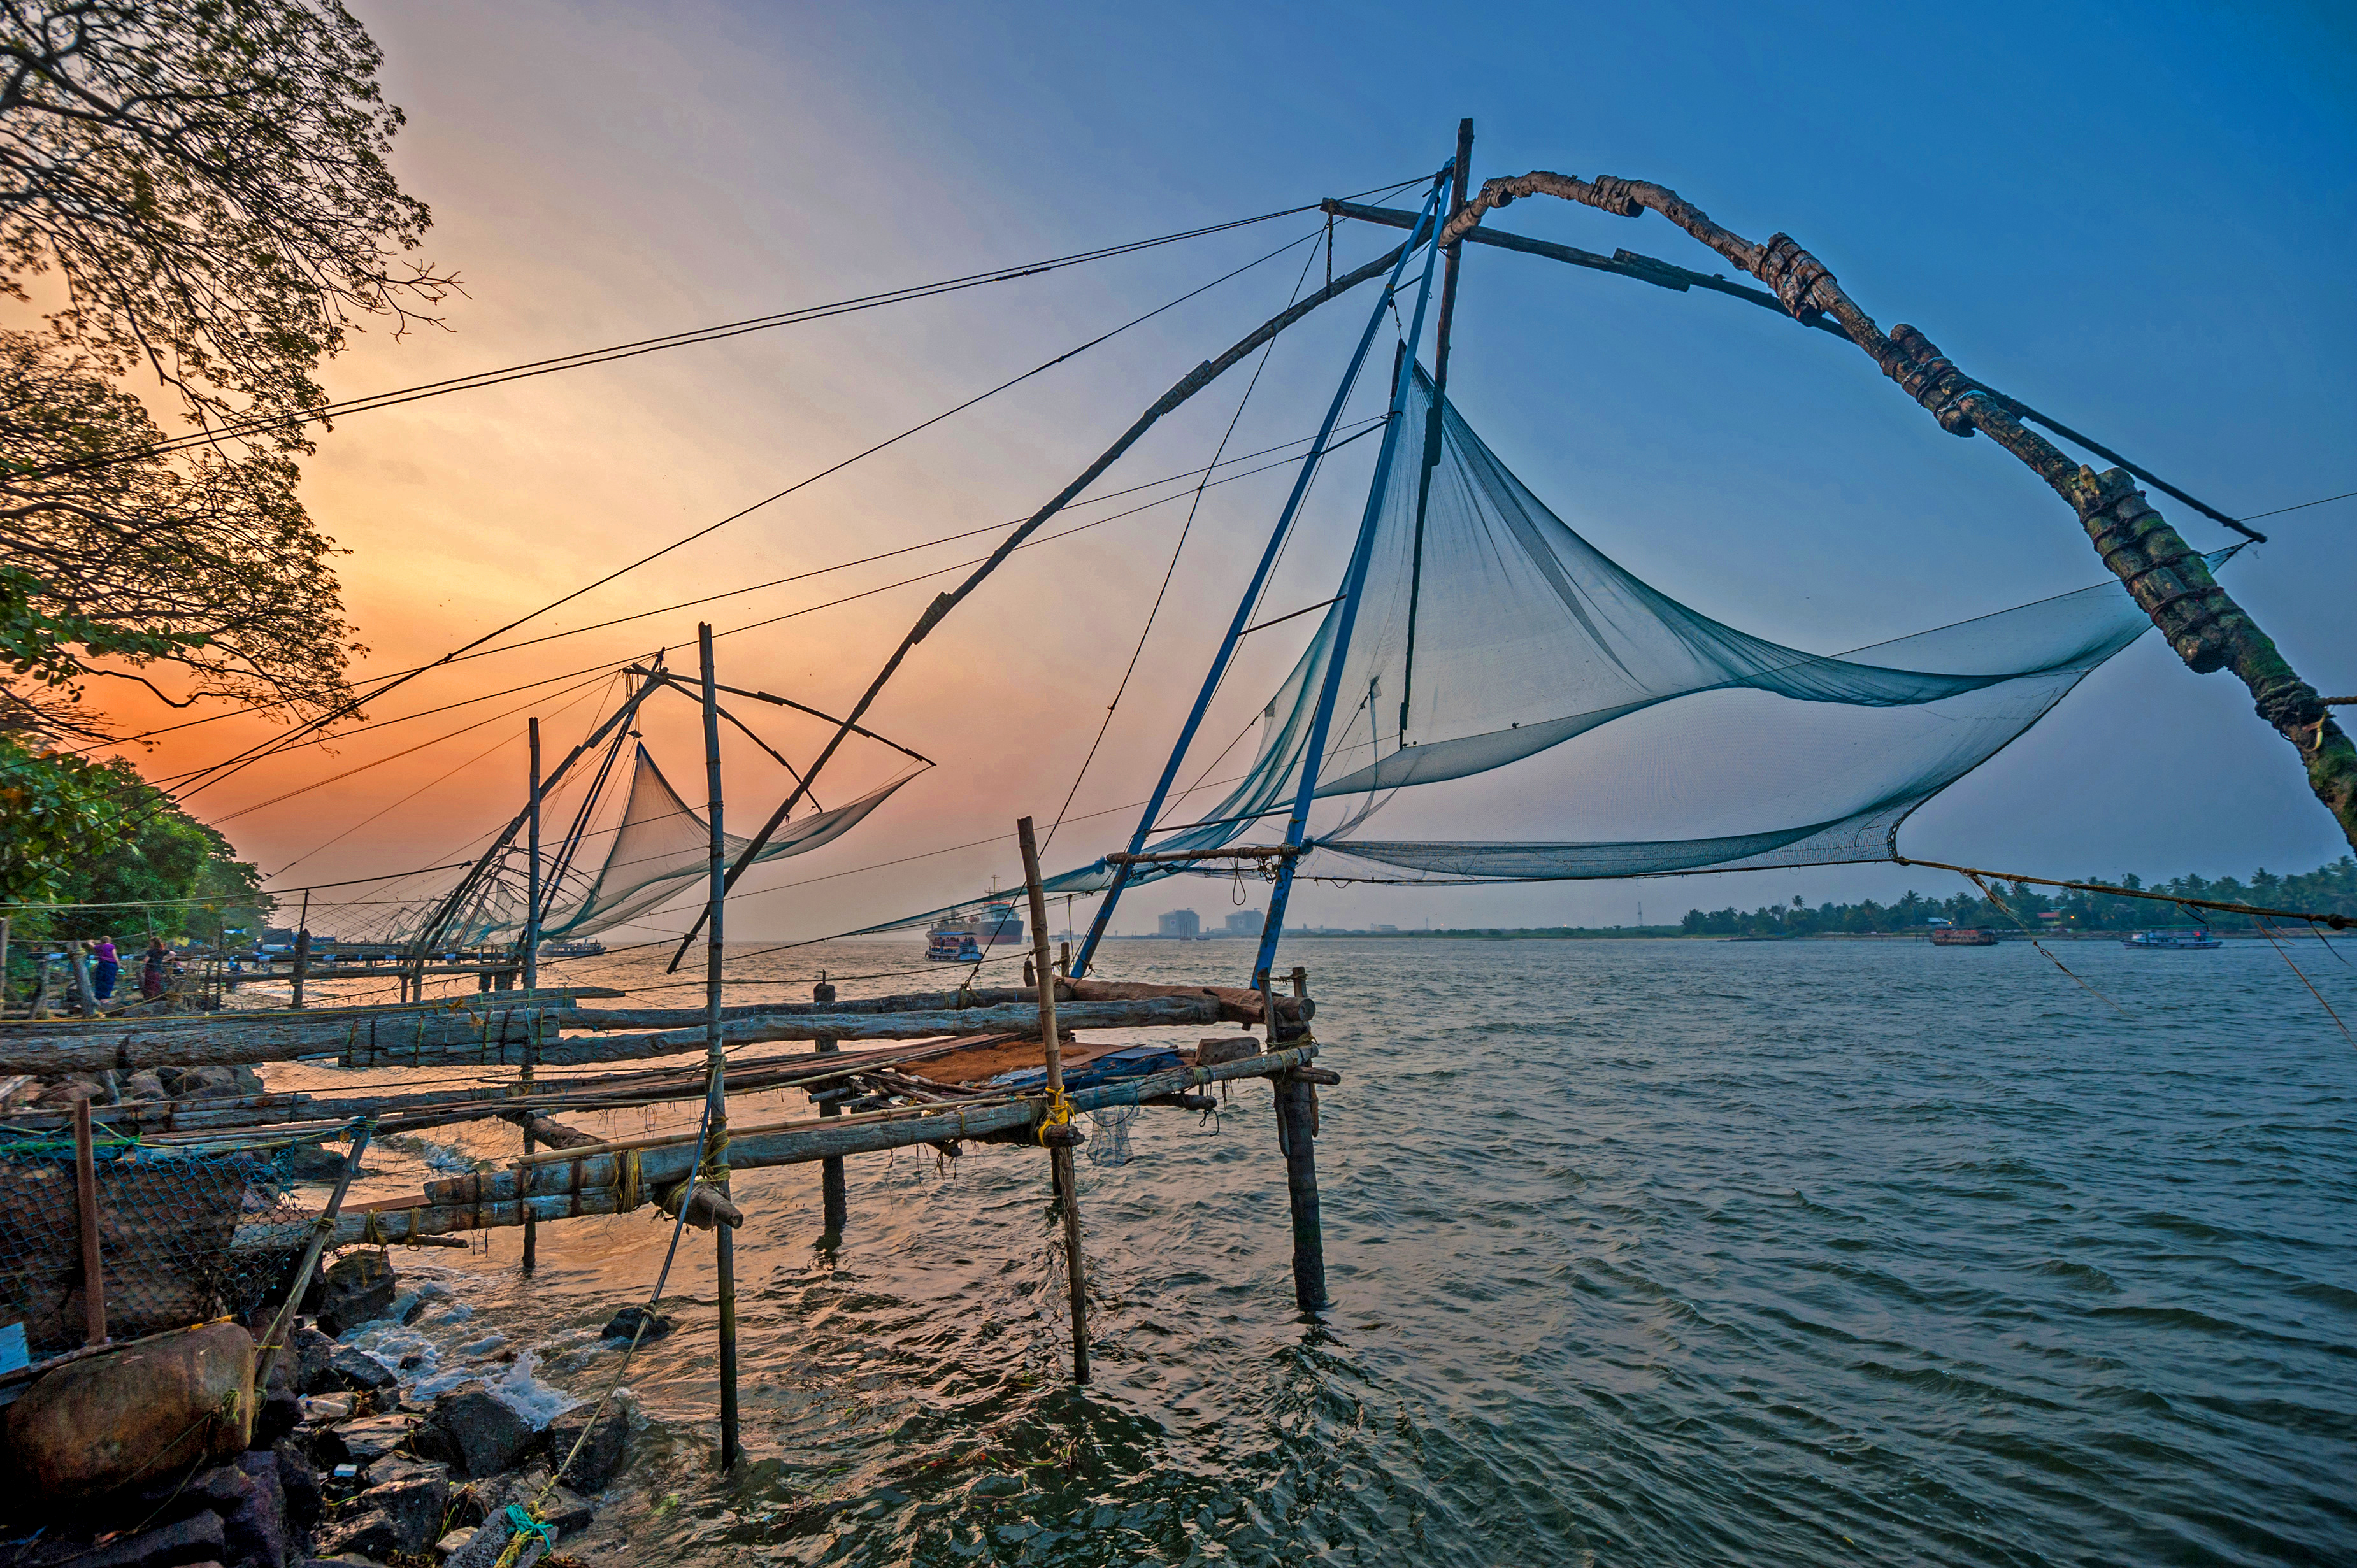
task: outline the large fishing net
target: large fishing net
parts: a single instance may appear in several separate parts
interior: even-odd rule
[[[1413,362],[1393,460],[1370,504],[1364,577],[1317,778],[1307,874],[1386,878],[1512,880],[1622,876],[1888,859],[1907,815],[2023,733],[2093,670],[2151,628],[2149,619],[2116,581],[1840,655],[1815,655],[1749,634],[1684,606],[1621,568],[1554,514],[1478,437],[1453,407],[1445,407],[1439,454],[1419,528],[1418,487],[1434,385]],[[1316,706],[1344,634],[1345,603],[1338,601],[1262,715],[1258,753],[1247,775],[1220,803],[1149,845],[1154,851],[1200,851],[1278,838],[1306,766]],[[1561,835],[1517,843],[1359,836],[1359,827],[1407,792],[1523,763],[1550,752],[1538,792],[1515,795],[1510,815],[1541,814]],[[1049,891],[1091,892],[1111,880],[1103,862],[1050,880]],[[1440,794],[1405,813],[1438,826],[1460,818]],[[1134,883],[1184,868],[1138,866]]]
[[[249,1221],[291,1221],[302,1218],[285,1200],[291,1181],[282,1159],[252,1152],[201,1155],[170,1155],[102,1137],[93,1148],[104,1308],[110,1338],[126,1339],[254,1309],[281,1287],[295,1260],[288,1250],[242,1251],[231,1246],[237,1226]],[[0,1142],[0,1324],[22,1322],[29,1353],[37,1357],[78,1348],[87,1332],[75,1159],[70,1140],[28,1137]]]
[[[705,818],[686,805],[641,744],[623,809],[603,860],[594,868],[565,872],[543,918],[542,933],[549,940],[585,937],[624,924],[648,912],[709,874],[710,834]],[[830,810],[817,811],[780,827],[755,859],[761,864],[816,850],[848,832],[916,774],[913,768],[865,796]],[[511,875],[488,886],[484,900],[469,918],[453,927],[452,941],[479,942],[522,932],[523,893]],[[723,832],[724,856],[733,865],[751,841]]]

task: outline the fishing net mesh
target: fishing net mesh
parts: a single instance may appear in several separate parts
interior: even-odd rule
[[[243,1316],[272,1296],[292,1269],[290,1250],[241,1251],[231,1245],[241,1222],[300,1220],[304,1215],[285,1198],[292,1181],[282,1161],[253,1152],[166,1158],[133,1145],[101,1139],[93,1151],[103,1294],[109,1337],[128,1339],[231,1314]],[[0,1149],[0,1323],[22,1322],[29,1352],[36,1358],[75,1348],[84,1342],[86,1325],[75,1159],[70,1141],[30,1140]]]
[[[1369,499],[1358,549],[1364,575],[1354,619],[1338,600],[1262,714],[1259,748],[1249,772],[1219,804],[1149,844],[1154,851],[1199,851],[1276,839],[1308,766],[1318,780],[1304,874],[1360,879],[1512,880],[1625,876],[1886,859],[1906,816],[2025,732],[2091,671],[2151,628],[2149,619],[2116,581],[1838,655],[1813,654],[1747,633],[1680,603],[1623,569],[1553,513],[1448,406],[1420,529],[1417,493],[1434,387],[1412,363],[1393,458]],[[1465,816],[1469,789],[1491,816],[1556,829],[1544,838],[1474,843],[1444,832]],[[1111,880],[1103,862],[1051,879],[1049,892],[1092,892]],[[1337,693],[1321,754],[1309,758],[1314,713],[1331,675]],[[1425,788],[1517,765],[1513,780],[1424,794]],[[1377,840],[1358,830],[1380,811],[1411,834]],[[1133,883],[1179,872],[1137,867]]]
[[[1090,1138],[1084,1148],[1091,1165],[1102,1166],[1119,1166],[1126,1164],[1132,1156],[1130,1130],[1139,1112],[1138,1106],[1131,1104],[1102,1107],[1089,1112],[1092,1123],[1101,1135]]]

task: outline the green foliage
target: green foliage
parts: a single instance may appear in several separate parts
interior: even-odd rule
[[[193,819],[120,760],[99,765],[57,754],[40,756],[0,736],[0,815],[8,824],[0,836],[0,901],[92,907],[12,910],[12,946],[109,935],[134,948],[151,937],[211,939],[222,927],[256,931],[276,901],[259,890],[261,875],[220,832]]]
[[[1992,883],[2007,908],[2001,909],[1976,894],[1960,894],[1941,901],[1911,892],[1889,907],[1868,900],[1856,905],[1768,906],[1745,914],[1731,907],[1718,911],[1690,910],[1681,928],[1691,936],[1802,936],[1829,933],[1869,934],[1921,931],[1934,917],[1962,926],[2011,929],[2016,918],[2033,927],[2055,923],[2070,929],[2116,931],[2205,926],[2217,930],[2254,929],[2252,918],[2221,911],[2191,910],[2143,898]],[[2132,874],[2112,885],[2194,898],[2322,914],[2357,915],[2357,857],[2345,856],[2315,871],[2283,877],[2259,869],[2247,884],[2231,877],[2212,880],[2192,875],[2148,886]],[[2040,922],[2048,911],[2060,915],[2060,922]],[[2080,880],[2094,884],[2103,880],[2090,874]]]
[[[124,835],[124,811],[117,792],[122,780],[113,768],[65,756],[37,754],[0,733],[0,901],[45,901],[60,897],[75,868],[95,850],[114,844]]]

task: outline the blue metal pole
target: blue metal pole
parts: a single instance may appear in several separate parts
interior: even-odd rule
[[[1339,620],[1301,765],[1301,778],[1284,842],[1287,848],[1297,852],[1302,845],[1330,725],[1398,440],[1415,351],[1421,335],[1439,249],[1436,244],[1429,250],[1411,325],[1395,375],[1390,414],[1357,542],[1345,577]],[[1253,972],[1254,987],[1265,993],[1298,860],[1298,853],[1282,856]],[[1270,1018],[1271,1040],[1275,1038],[1274,1017]]]
[[[1197,699],[1127,846],[1131,854],[1138,853],[1150,833],[1266,582],[1363,364],[1386,308],[1426,225],[1436,220],[1443,183],[1437,182],[1418,222],[1376,302],[1356,349],[1203,683]],[[1085,974],[1095,950],[1107,930],[1114,908],[1130,876],[1130,866],[1118,865],[1072,966],[1074,975]],[[1384,449],[1387,456],[1393,443],[1387,430]]]

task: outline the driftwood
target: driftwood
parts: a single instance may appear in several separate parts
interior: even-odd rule
[[[587,1215],[623,1213],[686,1178],[701,1152],[692,1135],[640,1148],[633,1161],[626,1145],[606,1144],[619,1154],[544,1157],[530,1167],[532,1196],[518,1198],[515,1169],[489,1171],[429,1185],[429,1192],[479,1194],[460,1203],[414,1199],[340,1214],[330,1246],[384,1241]],[[726,1155],[732,1172],[971,1137],[1037,1125],[1045,1106],[1037,1097],[984,1105],[942,1105],[865,1120],[807,1121],[772,1131],[749,1130],[733,1136]],[[1071,1093],[1076,1112],[1148,1101],[1232,1078],[1272,1077],[1308,1062],[1318,1051],[1312,1043],[1258,1058],[1211,1067],[1178,1068]],[[236,1251],[298,1246],[311,1228],[308,1220],[252,1223],[236,1231]],[[623,1186],[626,1164],[635,1165],[635,1191]]]
[[[1733,263],[1768,285],[1788,313],[1807,324],[1828,318],[1953,435],[1986,434],[2027,466],[2073,508],[2102,561],[2122,580],[2189,668],[2201,674],[2230,668],[2251,693],[2258,715],[2293,746],[2301,758],[2312,790],[2357,847],[2357,746],[2333,720],[2326,701],[2294,671],[2276,646],[2213,579],[2205,562],[2148,503],[2125,466],[2096,473],[2027,426],[2030,419],[2062,431],[2016,400],[1963,374],[1920,330],[1901,323],[1886,334],[1839,286],[1831,272],[1785,233],[1759,245],[1731,232],[1664,186],[1604,175],[1590,181],[1545,170],[1490,181],[1441,231],[1443,244],[1465,238],[1492,209],[1528,195],[1549,194],[1627,218],[1655,210]],[[2214,510],[2210,515],[2246,534],[2252,532]]]

